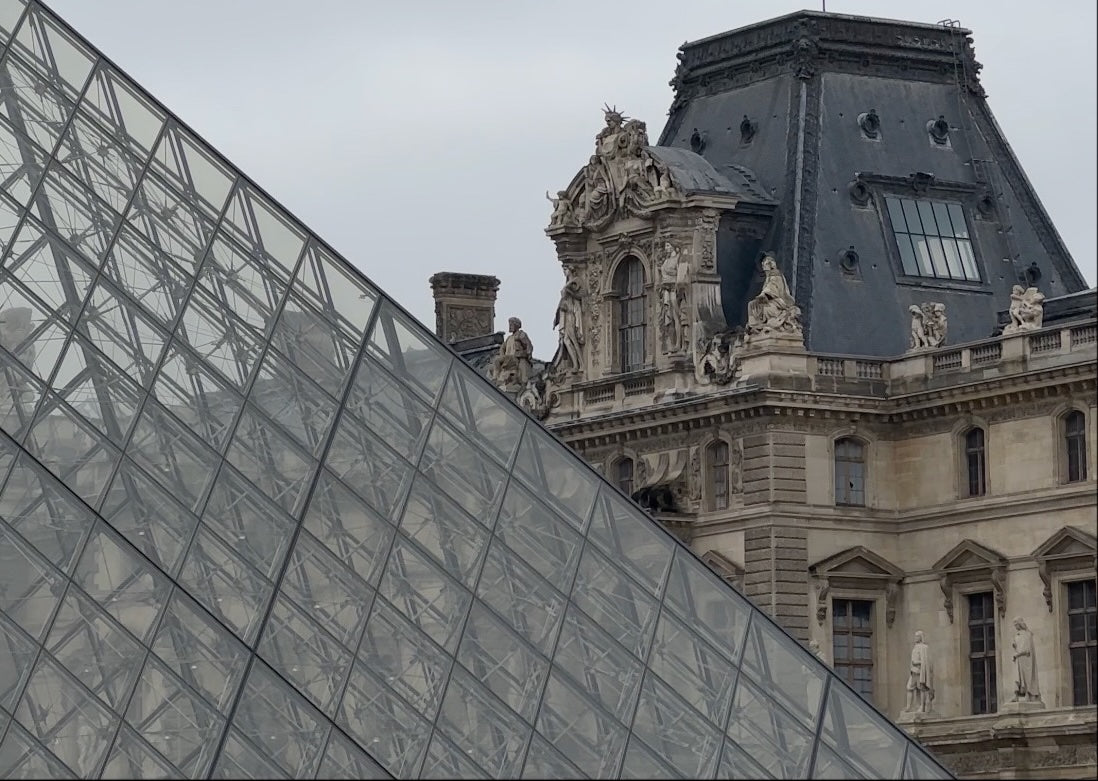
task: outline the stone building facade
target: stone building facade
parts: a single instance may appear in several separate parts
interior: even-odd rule
[[[607,106],[592,156],[555,199],[548,232],[565,274],[554,324],[561,336],[554,356],[529,365],[529,384],[513,397],[849,680],[867,699],[918,737],[963,778],[1094,777],[1098,641],[1095,637],[1098,306],[988,110],[967,30],[804,12],[683,46],[673,84],[677,94],[659,144],[650,145],[645,124]],[[483,370],[510,348],[500,335],[452,342]]]

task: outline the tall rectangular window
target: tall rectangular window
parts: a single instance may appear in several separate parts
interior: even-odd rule
[[[623,260],[616,271],[614,288],[618,299],[617,325],[619,334],[619,368],[622,373],[638,370],[644,368],[646,322],[645,313],[644,270],[640,260],[634,257],[630,257]]]
[[[985,441],[984,431],[980,428],[974,427],[965,434],[965,458],[967,473],[967,495],[971,497],[983,496],[986,492],[986,474]]]
[[[708,455],[710,471],[711,497],[711,505],[713,510],[724,510],[729,506],[729,447],[726,442],[719,440],[710,445]]]
[[[905,275],[979,282],[980,278],[972,248],[971,240],[962,208],[958,203],[887,196],[885,200]]]
[[[1073,701],[1074,706],[1096,705],[1096,680],[1098,676],[1098,606],[1096,602],[1096,580],[1085,580],[1067,584],[1068,600],[1068,632]]]
[[[995,606],[992,592],[968,595],[968,627],[971,699],[973,714],[993,713],[997,711],[997,693],[995,619]]]
[[[1066,482],[1073,482],[1086,480],[1086,449],[1085,418],[1082,412],[1074,409],[1063,418],[1063,427],[1064,443],[1066,447]]]
[[[864,600],[832,599],[833,627],[833,669],[866,699],[872,701],[873,695],[873,659],[872,602]]]
[[[845,438],[835,441],[835,504],[844,505],[865,506],[865,455],[863,443],[850,438]]]

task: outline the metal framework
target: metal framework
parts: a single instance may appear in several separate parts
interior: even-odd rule
[[[642,512],[497,391],[41,4],[0,0],[0,602],[0,776],[70,777],[518,777],[717,776],[949,778],[937,763]]]

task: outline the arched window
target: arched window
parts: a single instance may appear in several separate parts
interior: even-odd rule
[[[983,496],[986,492],[986,462],[985,435],[983,429],[978,427],[972,427],[964,434],[965,454],[965,465],[967,473],[967,495],[971,497]]]
[[[628,257],[619,264],[614,277],[614,291],[618,300],[617,322],[618,336],[619,370],[624,373],[640,369],[644,367],[646,326],[645,317],[644,273],[641,261],[634,257]]]
[[[707,461],[709,469],[709,481],[710,509],[715,510],[727,509],[729,505],[729,444],[721,440],[717,440],[709,446],[707,454]]]
[[[1063,440],[1066,450],[1064,463],[1065,471],[1064,477],[1066,482],[1084,481],[1087,477],[1086,448],[1085,417],[1081,411],[1072,410],[1062,418],[1063,434]]]
[[[623,458],[616,462],[614,469],[614,479],[617,486],[624,494],[631,497],[634,489],[634,463],[632,459],[628,458]]]
[[[841,505],[865,506],[865,449],[863,443],[853,438],[841,438],[835,442],[834,454],[835,476],[835,503]]]

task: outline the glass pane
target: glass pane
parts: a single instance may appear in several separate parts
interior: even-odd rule
[[[550,743],[538,733],[534,733],[528,750],[523,772],[522,779],[583,779],[587,777],[569,761],[553,748]]]
[[[616,774],[624,751],[627,735],[625,728],[603,713],[583,696],[578,689],[554,670],[551,674],[544,694],[536,729],[547,741],[572,762],[589,778],[611,777]]]
[[[762,777],[765,773],[774,778],[785,779],[806,778],[813,741],[813,735],[760,689],[743,677],[737,686],[727,733],[732,742],[726,744],[722,759],[722,777]]]
[[[664,758],[673,766],[682,770],[687,777],[706,778],[714,773],[722,738],[717,730],[700,718],[672,689],[650,673],[646,674],[632,729],[656,754]]]
[[[44,748],[40,742],[33,738],[17,722],[12,722],[0,747],[0,777],[7,779],[75,778],[71,770]]]
[[[679,546],[676,550],[664,601],[664,605],[669,607],[693,629],[698,632],[728,658],[734,660],[738,659],[752,609],[746,599],[722,581],[685,548]]]
[[[900,774],[906,740],[898,730],[875,713],[861,700],[841,686],[833,684],[830,689],[821,732],[822,738],[848,762],[852,764],[866,777],[897,778]]]
[[[584,551],[572,596],[573,601],[589,616],[605,628],[639,658],[644,658],[655,622],[657,602],[622,573],[607,559],[588,546]]]
[[[465,616],[471,596],[404,538],[398,535],[389,558],[387,568],[379,587],[379,592],[436,642],[452,653],[458,643],[458,633]]]
[[[151,645],[153,652],[181,679],[223,713],[227,712],[243,678],[248,652],[230,633],[177,588]]]
[[[428,429],[432,413],[431,408],[406,386],[382,369],[373,361],[363,360],[358,369],[347,400],[346,408],[383,440],[410,462],[416,462]]]
[[[262,409],[275,422],[281,426],[309,453],[316,455],[327,440],[327,435],[336,413],[336,404],[305,376],[273,350],[268,350],[260,367],[250,393],[250,400]]]
[[[464,668],[512,709],[529,722],[533,721],[542,687],[548,670],[548,663],[531,649],[486,608],[474,602],[465,630],[457,658]]]
[[[815,657],[805,653],[803,647],[774,627],[765,619],[755,615],[752,619],[741,666],[742,671],[748,674],[773,699],[779,703],[806,727],[811,728],[816,721],[827,672]]]
[[[407,778],[416,776],[431,733],[431,725],[373,677],[362,663],[356,662],[341,705],[340,721],[359,744],[394,777]]]
[[[723,727],[730,705],[735,674],[732,664],[696,636],[687,626],[665,612],[660,616],[647,666],[656,673],[692,706],[718,727]]]
[[[262,663],[254,660],[250,674],[233,719],[234,726],[257,746],[261,746],[266,756],[292,777],[311,777],[316,770],[329,728],[321,715],[310,707],[301,696],[295,693]]]
[[[301,292],[309,302],[328,318],[338,324],[342,330],[356,342],[362,336],[378,297],[376,289],[360,276],[349,272],[345,265],[314,241],[310,246],[296,276],[295,289]]]
[[[457,744],[464,747],[468,756],[493,777],[506,778],[517,776],[530,727],[515,717],[513,713],[482,687],[462,668],[454,668],[438,719],[438,728]]]
[[[61,668],[46,656],[41,656],[13,715],[25,729],[77,774],[83,777],[89,777],[107,752],[118,722],[117,716],[112,715],[104,705],[81,687]]]
[[[581,537],[558,516],[522,487],[513,479],[509,484],[502,503],[495,534],[559,590],[568,593],[571,589],[581,549]]]
[[[16,698],[21,691],[21,687],[38,653],[38,646],[0,612],[0,645],[4,650],[4,654],[0,655],[0,709],[11,711],[14,707]],[[6,720],[5,716],[0,719],[0,725]]]
[[[343,383],[356,359],[359,346],[295,293],[291,293],[283,305],[283,310],[270,337],[271,345],[284,355],[303,373],[333,397],[339,397],[342,393]]]
[[[351,654],[337,643],[299,608],[280,596],[275,602],[266,624],[258,650],[263,659],[279,672],[315,705],[331,716],[351,665]]]
[[[597,478],[586,465],[582,464],[549,434],[533,426],[528,426],[524,433],[515,465],[517,471],[537,496],[550,503],[571,523],[582,530],[585,526],[598,486]]]
[[[200,206],[208,217],[214,218],[221,212],[236,174],[221,163],[214,154],[200,142],[172,121],[158,146],[152,161],[152,168],[179,192],[187,196],[187,200]]]
[[[212,774],[214,779],[258,779],[287,778],[287,774],[269,759],[269,753],[260,751],[252,745],[235,730],[231,728]]]
[[[156,658],[149,658],[126,711],[126,722],[155,749],[188,777],[201,777],[209,770],[225,722],[215,710],[173,676]]]
[[[316,778],[327,779],[344,779],[351,781],[358,779],[386,779],[390,776],[371,758],[337,730],[332,730],[326,750]]]
[[[406,503],[400,526],[404,533],[413,539],[453,576],[470,588],[472,588],[489,535],[485,530],[425,478],[418,476],[414,481]]]
[[[451,664],[448,656],[425,635],[383,600],[379,599],[375,604],[358,652],[358,658],[364,666],[385,682],[420,714],[433,719],[437,709]]]
[[[356,647],[372,601],[373,592],[359,581],[353,573],[341,564],[331,552],[307,533],[301,533],[297,540],[281,584],[282,593],[293,599],[302,610],[347,648],[352,650]]]
[[[52,149],[56,143],[60,133],[73,109],[73,102],[52,86],[49,78],[34,71],[11,56],[6,56],[1,66],[8,76],[0,93],[4,97],[0,102],[0,116],[6,117],[19,132],[32,139],[44,149]]]
[[[436,340],[426,334],[423,328],[409,321],[386,300],[382,306],[368,343],[368,354],[377,359],[398,378],[417,391],[430,403],[434,403],[449,370],[451,356]]]
[[[232,469],[223,466],[219,473],[203,514],[203,523],[215,531],[232,549],[267,578],[273,578],[282,567],[294,528],[293,519],[268,501],[264,495]]]
[[[107,530],[106,525],[99,523],[86,545],[74,574],[74,580],[109,613],[138,638],[144,640],[150,632],[158,615],[166,604],[171,587],[167,579],[134,551],[129,545]]]
[[[141,96],[139,90],[123,76],[104,64],[100,64],[88,87],[81,107],[99,123],[127,146],[144,158],[151,151],[164,120],[162,112]]]
[[[670,768],[639,740],[634,734],[629,741],[620,775],[624,779],[672,779],[686,777]]]
[[[565,599],[519,558],[496,540],[492,543],[480,577],[477,593],[479,598],[494,609],[511,627],[546,656],[550,654],[565,606]]]
[[[12,48],[33,65],[39,72],[48,77],[51,84],[74,99],[80,93],[95,61],[95,55],[59,27],[54,21],[32,5],[12,42]]]
[[[474,377],[472,372],[464,366],[455,366],[449,377],[439,407],[461,430],[465,435],[504,465],[509,464],[521,435],[524,422],[523,417],[516,408],[485,388],[482,378]]]
[[[628,503],[619,495],[603,486],[596,502],[588,537],[596,541],[612,559],[628,567],[631,574],[647,586],[652,593],[659,594],[662,589],[664,578],[675,546],[671,538],[643,515],[639,509]]]
[[[553,660],[555,667],[564,671],[592,697],[598,700],[606,711],[624,723],[628,723],[632,715],[643,671],[642,664],[623,649],[593,621],[571,605],[567,613]]]
[[[57,661],[64,666],[107,705],[117,712],[122,712],[145,651],[131,635],[119,626],[90,600],[80,595],[78,590],[70,589],[54,621],[45,645]]]
[[[433,736],[425,758],[423,768],[418,777],[426,779],[444,779],[491,778],[467,756],[467,751],[458,748],[440,732],[436,731]]]
[[[412,466],[384,444],[351,416],[345,414],[341,418],[325,460],[326,467],[385,518],[393,518],[398,503],[409,484],[412,471]]]
[[[165,778],[177,776],[179,771],[171,766],[164,758],[159,756],[152,748],[127,725],[123,724],[120,729],[113,748],[100,778],[110,779]]]
[[[6,524],[0,523],[0,610],[21,627],[33,638],[40,639],[65,589],[66,582],[62,575],[53,568],[32,548],[19,538]]]
[[[376,585],[380,577],[382,566],[394,533],[393,527],[326,470],[322,470],[304,519],[304,526],[345,564],[371,585]]]

